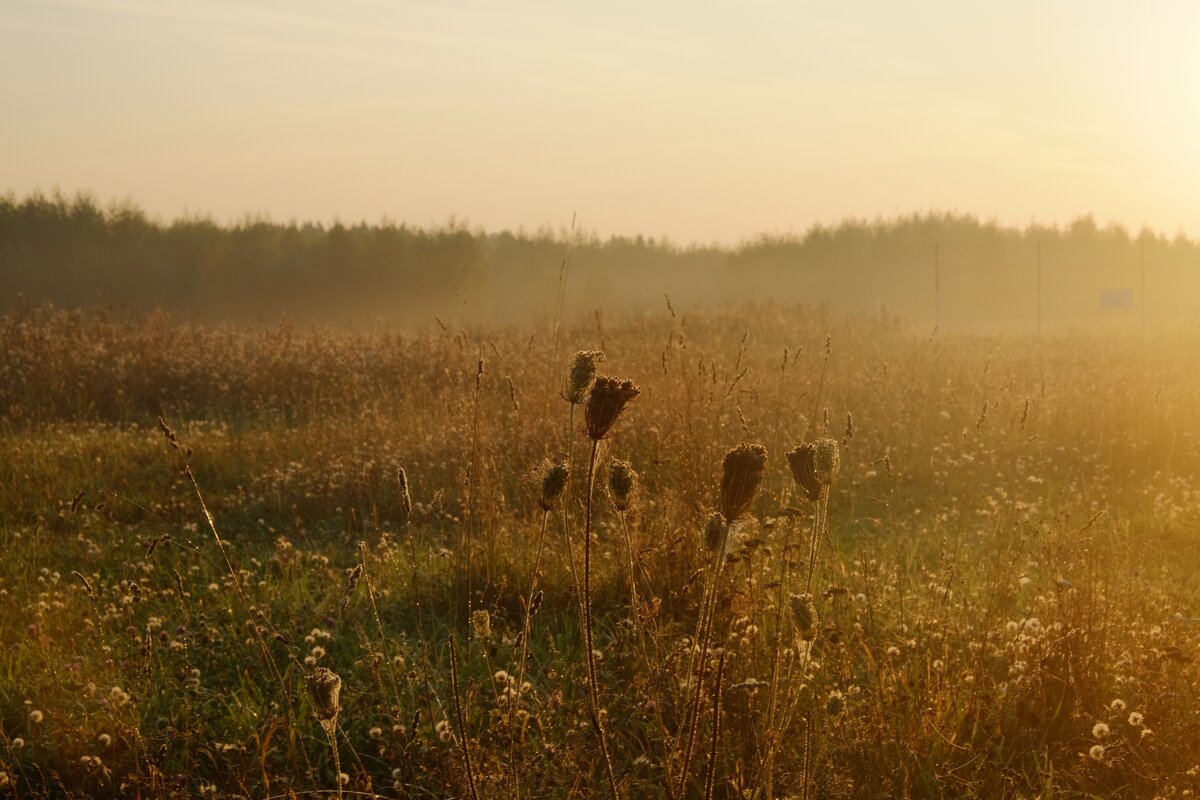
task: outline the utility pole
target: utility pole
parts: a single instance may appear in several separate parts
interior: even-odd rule
[[[1142,333],[1145,334],[1147,317],[1146,298],[1145,269],[1145,240],[1143,238],[1139,245],[1140,279],[1140,289],[1139,302],[1141,306],[1141,321]]]
[[[1042,254],[1041,243],[1037,242],[1037,333],[1040,339],[1042,333],[1043,308],[1042,287]]]
[[[935,261],[934,265],[935,269],[935,327],[940,327],[941,317],[940,271],[940,244],[935,242]]]

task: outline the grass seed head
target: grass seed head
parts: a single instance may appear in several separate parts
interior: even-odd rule
[[[727,453],[723,462],[720,503],[721,511],[727,521],[734,522],[748,509],[755,497],[761,482],[767,463],[767,452],[764,446],[756,444],[742,443]]]
[[[585,430],[588,437],[594,441],[598,441],[606,437],[617,420],[628,404],[641,393],[641,389],[629,380],[622,380],[606,376],[598,376],[592,386],[585,412]]]
[[[819,501],[823,486],[818,480],[816,472],[816,446],[812,443],[804,443],[787,453],[787,459],[795,481],[809,500],[814,502]]]
[[[411,496],[406,472],[404,468],[400,467],[397,471],[397,479],[399,487],[401,507],[406,518],[411,514],[412,506]]]
[[[620,512],[625,512],[631,507],[637,486],[638,476],[628,461],[614,458],[610,465],[608,480],[609,493],[615,508]]]
[[[596,377],[596,364],[605,361],[604,353],[600,351],[577,351],[565,376],[562,398],[573,404],[579,404],[583,402],[591,389]]]

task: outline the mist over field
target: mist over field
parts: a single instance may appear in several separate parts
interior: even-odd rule
[[[1200,243],[1181,235],[1170,237],[1147,230],[1132,233],[1115,223],[1100,228],[1089,216],[1065,226],[1010,228],[963,214],[932,213],[814,227],[801,234],[763,234],[736,246],[679,244],[640,235],[603,238],[580,231],[491,232],[457,223],[428,228],[394,223],[273,222],[261,217],[223,225],[201,216],[158,222],[131,203],[104,206],[89,196],[36,195],[20,198],[0,197],[0,306],[11,307],[16,300],[139,314],[162,309],[183,321],[218,322],[291,320],[324,324],[389,325],[410,329],[428,327],[438,320],[473,325],[663,308],[665,296],[683,311],[724,308],[748,302],[819,306],[896,316],[912,325],[1028,331],[1043,327],[1119,329],[1191,323],[1200,311]]]
[[[1124,5],[1067,0],[655,4],[525,0],[3,0],[0,24],[0,799],[459,800],[1180,800],[1200,796],[1200,288],[1200,5],[1161,0]]]

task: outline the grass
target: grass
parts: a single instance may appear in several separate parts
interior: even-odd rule
[[[440,331],[410,336],[264,328],[212,329],[29,308],[0,321],[0,689],[0,791],[14,797],[195,796],[588,797],[612,794],[592,712],[598,713],[621,797],[773,797],[1182,797],[1200,790],[1200,548],[1195,533],[1200,517],[1200,349],[1192,331],[1137,338],[1077,334],[1034,339],[916,334],[880,319],[763,307],[690,315],[635,315],[562,331],[563,352],[536,326]],[[587,458],[574,458],[565,493],[546,508],[536,466],[591,447],[561,390],[574,350],[603,346],[603,371],[632,377],[643,391],[599,445],[589,527]],[[765,445],[769,462],[749,509],[733,525],[724,562],[704,546],[710,513],[721,508],[722,458],[743,440]],[[815,512],[784,457],[795,445],[827,436],[838,443],[842,466],[828,491],[827,541],[814,543]],[[341,677],[340,707],[328,737],[305,685],[320,666]],[[604,486],[611,458],[627,459],[639,476],[630,509],[614,510]],[[811,647],[799,637],[789,597],[804,594],[814,551],[812,591],[819,628]],[[191,454],[181,459],[156,426],[160,413]],[[591,699],[585,627],[592,627],[596,697]],[[209,531],[186,461],[226,548]],[[469,620],[486,610],[492,633],[480,639]]]

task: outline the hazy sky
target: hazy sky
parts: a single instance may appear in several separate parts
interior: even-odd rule
[[[0,191],[90,190],[103,200],[129,198],[163,219],[194,211],[230,221],[250,211],[287,219],[439,223],[453,215],[488,229],[566,225],[576,211],[583,227],[603,234],[640,232],[681,241],[735,241],[762,231],[802,231],[814,222],[938,209],[970,212],[1009,223],[1062,222],[1089,211],[1099,220],[1200,235],[1200,3],[1089,0],[873,2],[406,2],[375,0],[4,0],[0,4]]]

